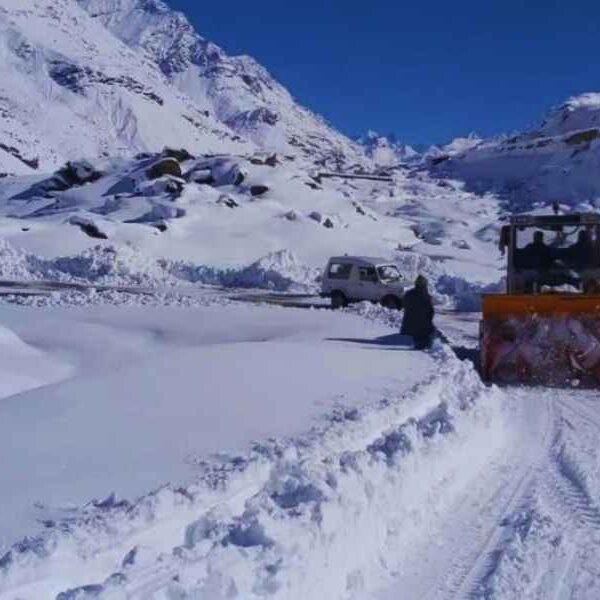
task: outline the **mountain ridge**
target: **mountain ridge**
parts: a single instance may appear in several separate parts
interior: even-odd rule
[[[351,140],[327,124],[323,118],[297,103],[288,90],[273,78],[266,68],[248,55],[230,56],[220,47],[197,32],[183,13],[172,10],[162,0],[77,0],[78,4],[129,47],[141,51],[145,58],[156,65],[172,85],[209,110],[219,121],[265,150],[284,152],[299,152],[306,157],[328,158],[340,163],[365,160],[362,149]]]

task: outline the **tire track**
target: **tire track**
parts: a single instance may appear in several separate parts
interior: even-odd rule
[[[497,569],[504,555],[505,549],[510,535],[505,525],[509,516],[521,512],[525,512],[531,501],[537,487],[543,465],[557,429],[555,405],[551,400],[544,402],[545,415],[543,433],[543,437],[525,473],[514,488],[511,499],[500,508],[496,513],[498,517],[489,533],[487,542],[482,548],[479,558],[472,566],[469,572],[458,589],[451,597],[458,599],[466,598],[473,600],[489,597],[489,589],[490,581]],[[529,392],[522,391],[517,401],[532,403],[536,401]]]
[[[539,402],[538,398],[530,398],[528,392],[520,392],[523,427],[519,448],[503,459],[505,467],[505,476],[493,481],[493,493],[467,519],[468,526],[462,530],[464,536],[456,542],[460,544],[449,568],[426,599],[431,600],[454,598],[462,600],[466,598],[480,598],[488,580],[501,558],[505,542],[506,528],[502,525],[504,518],[528,505],[539,476],[540,469],[545,460],[556,429],[556,421],[553,402]],[[480,485],[477,492],[484,493],[489,489],[487,480]],[[540,428],[543,434],[540,440],[537,435]]]
[[[583,577],[593,569],[598,560],[600,532],[600,506],[595,500],[586,478],[586,470],[576,456],[573,448],[581,444],[582,432],[586,424],[596,430],[596,437],[600,432],[600,421],[597,414],[587,408],[580,397],[575,391],[556,401],[562,412],[562,427],[553,444],[548,482],[548,493],[555,503],[556,510],[571,527],[574,532],[572,542],[573,548],[564,564],[561,576],[558,578],[553,600],[564,600],[575,597],[581,597],[577,590]]]

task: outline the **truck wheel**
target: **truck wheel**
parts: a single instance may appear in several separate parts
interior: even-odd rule
[[[389,309],[396,310],[402,310],[402,303],[401,299],[395,296],[385,296],[381,301],[382,306]]]
[[[333,309],[337,309],[342,308],[348,305],[348,302],[346,297],[342,292],[338,291],[334,291],[331,296],[331,305]]]

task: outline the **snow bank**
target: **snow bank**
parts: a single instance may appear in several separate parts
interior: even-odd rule
[[[166,283],[166,278],[154,260],[146,258],[131,248],[124,246],[118,249],[109,245],[99,245],[84,251],[77,255],[47,259],[21,251],[0,238],[0,279],[26,282],[40,280],[46,280],[62,282],[75,282],[118,285],[144,285],[153,286]]]
[[[200,284],[225,288],[265,289],[281,292],[317,293],[322,269],[305,265],[289,250],[282,250],[268,254],[247,266],[219,268],[180,260],[150,258],[129,246],[98,245],[85,250],[77,255],[48,259],[23,252],[0,238],[0,279],[15,281],[31,281],[42,280],[72,283],[92,284],[102,286],[141,287],[150,289],[173,288],[182,284]],[[487,292],[502,291],[502,282],[490,285],[472,283],[462,278],[446,274],[441,266],[427,256],[414,252],[397,252],[394,259],[409,287],[419,273],[428,277],[432,293],[437,304],[463,312],[480,311],[480,294]],[[85,300],[85,294],[72,294],[71,301]]]
[[[16,596],[74,598],[88,590],[111,597],[148,598],[184,597],[221,598],[342,598],[364,598],[383,584],[396,571],[409,568],[415,546],[432,543],[429,537],[459,491],[469,485],[492,454],[501,451],[505,425],[499,400],[502,392],[484,386],[468,364],[459,362],[439,346],[433,353],[440,366],[436,375],[404,395],[392,393],[361,408],[336,410],[302,437],[258,443],[249,454],[197,465],[204,471],[197,483],[182,490],[167,486],[133,503],[110,496],[47,524],[45,535],[21,541],[0,558],[0,589]]]
[[[316,283],[321,270],[304,265],[294,254],[287,250],[271,253],[246,266],[223,268],[196,264],[189,262],[150,258],[129,246],[98,245],[75,255],[47,259],[21,251],[0,238],[0,279],[26,282],[40,280],[114,286],[130,286],[150,288],[171,287],[185,283],[199,283],[223,287],[254,288],[270,289],[280,291],[316,290]]]
[[[446,298],[446,306],[460,312],[481,312],[481,295],[485,293],[503,292],[505,288],[504,280],[494,284],[485,285],[478,283],[467,282],[464,278],[448,275],[441,275],[436,282],[436,289],[437,293]]]
[[[414,281],[417,275],[421,274],[434,281],[441,275],[443,271],[441,267],[433,261],[430,257],[420,253],[412,251],[397,251],[394,256],[394,261],[400,269],[404,278],[410,282]]]
[[[500,292],[504,290],[504,280],[489,285],[470,281],[464,278],[450,274],[440,265],[427,256],[416,252],[396,252],[395,259],[409,285],[411,285],[417,275],[422,274],[428,278],[432,295],[436,304],[440,305],[445,308],[461,312],[479,312],[481,308],[481,295],[487,293]]]
[[[0,278],[7,280],[12,280],[27,281],[32,279],[31,267],[27,255],[10,244],[5,240],[0,237]]]
[[[230,288],[259,288],[280,291],[317,291],[317,280],[321,273],[320,269],[309,267],[300,262],[298,258],[287,249],[269,254],[246,267],[236,268],[219,268],[202,265],[195,265],[190,262],[161,260],[159,264],[176,279],[194,283],[200,283]]]

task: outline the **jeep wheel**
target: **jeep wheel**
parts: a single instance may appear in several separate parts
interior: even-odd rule
[[[402,310],[402,303],[401,299],[395,296],[385,296],[381,301],[381,305],[387,309],[398,310]]]
[[[342,292],[338,291],[334,291],[331,296],[331,305],[333,309],[338,309],[347,306],[348,302],[346,296]]]

